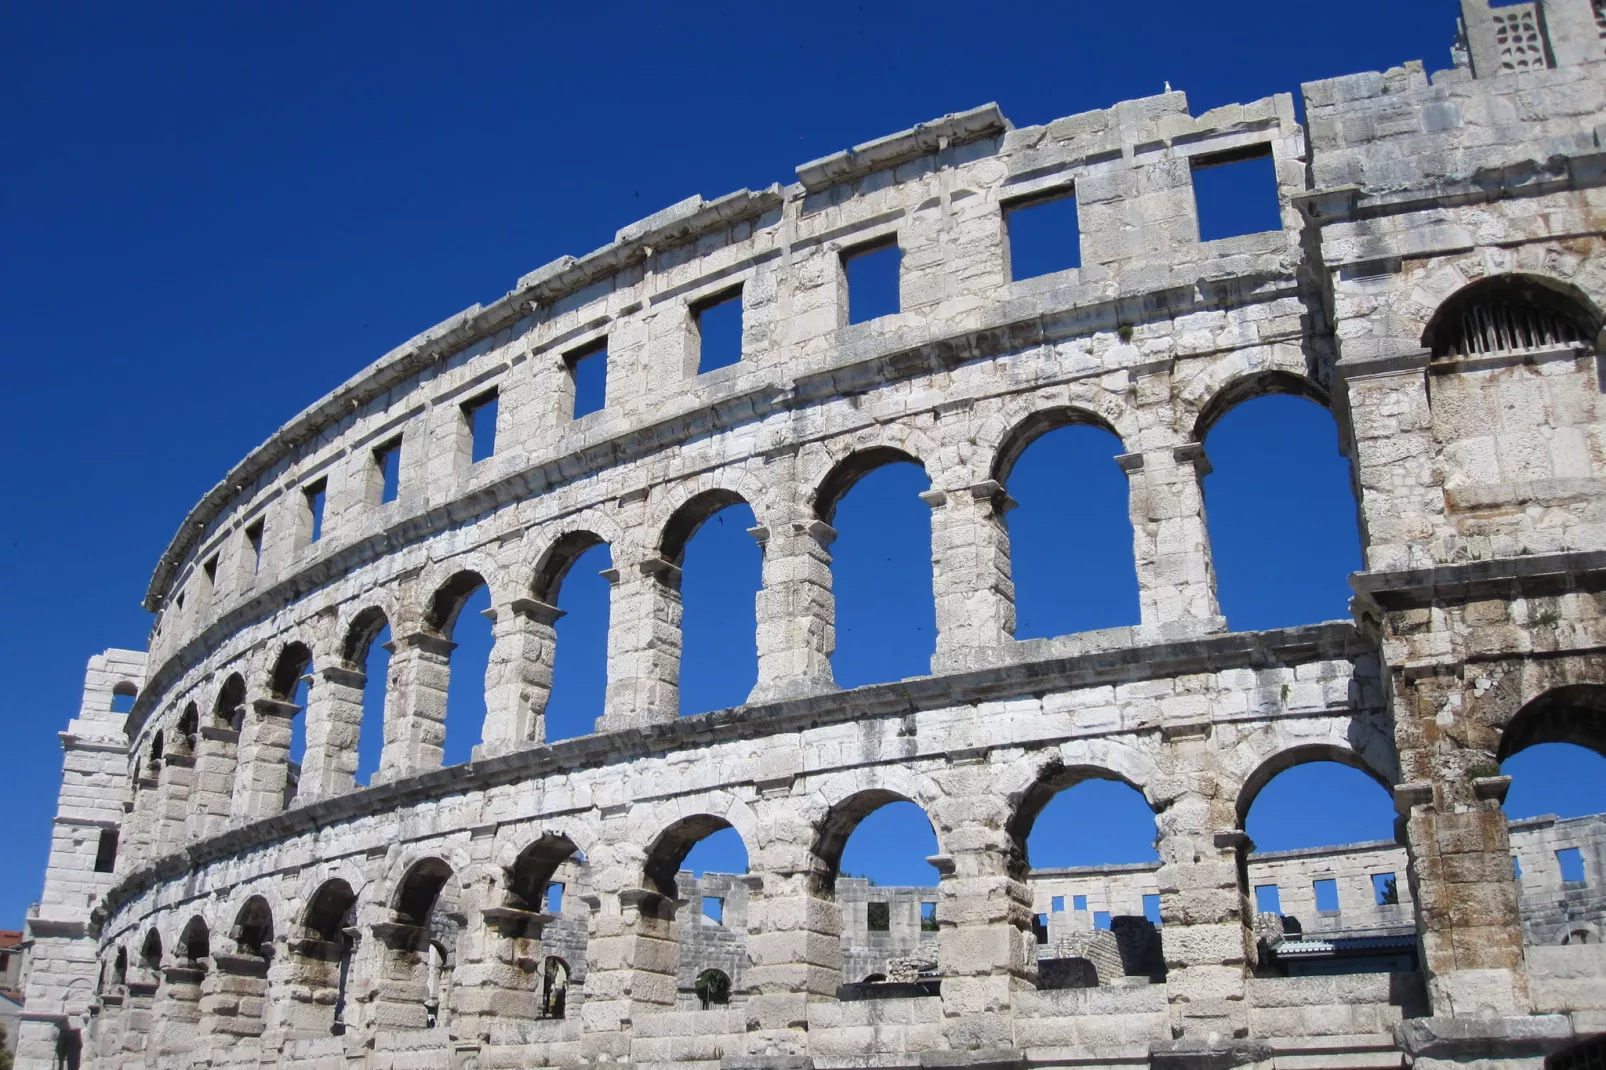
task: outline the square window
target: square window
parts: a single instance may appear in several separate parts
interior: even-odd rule
[[[1328,878],[1315,881],[1313,885],[1315,897],[1316,909],[1319,913],[1337,913],[1339,909],[1339,904],[1336,879]]]
[[[396,438],[374,449],[372,456],[379,479],[380,489],[380,503],[387,503],[397,499],[399,492],[399,464],[401,445],[401,438]]]
[[[1048,914],[1035,914],[1033,928],[1036,941],[1039,945],[1047,944],[1049,940],[1048,923]]]
[[[1581,848],[1571,847],[1556,851],[1556,855],[1561,871],[1562,880],[1564,884],[1583,884],[1587,881]]]
[[[215,554],[203,564],[203,571],[209,585],[215,584],[219,562],[219,556]]]
[[[1046,194],[1007,203],[1003,206],[1011,280],[1020,280],[1080,267],[1080,241],[1078,212],[1074,190],[1060,189]]]
[[[119,834],[116,830],[108,829],[102,829],[99,834],[94,869],[97,873],[114,873],[118,844]]]
[[[1255,886],[1256,911],[1260,913],[1282,914],[1279,885],[1274,884]]]
[[[1275,165],[1269,144],[1260,144],[1241,150],[1192,158],[1192,178],[1201,242],[1236,236],[1282,229]]]
[[[699,347],[698,374],[739,363],[742,355],[742,333],[743,323],[742,292],[739,286],[695,306],[692,310],[695,330]]]
[[[264,534],[264,522],[259,520],[245,528],[244,535],[247,543],[246,550],[246,558],[252,575],[259,573],[261,565]]]
[[[302,489],[305,510],[304,521],[308,544],[321,540],[322,533],[327,484],[325,480],[320,480]]]
[[[889,241],[876,243],[842,252],[842,262],[847,281],[848,321],[852,325],[901,312],[901,250],[895,237]]]
[[[923,901],[920,905],[920,926],[922,932],[937,932],[939,927],[937,922],[936,911],[937,904],[933,901]]]
[[[1063,912],[1065,908],[1065,898],[1062,896],[1054,896],[1051,900],[1051,911],[1056,913]]]
[[[869,932],[888,932],[890,928],[890,910],[888,901],[870,901],[867,905],[867,927]]]
[[[493,389],[462,404],[462,413],[467,424],[471,440],[470,463],[476,463],[494,456],[496,443],[496,425],[498,409],[498,392]]]
[[[1075,895],[1073,898],[1073,909],[1077,911],[1086,911],[1088,908],[1088,900],[1086,895]]]
[[[1377,905],[1396,905],[1400,902],[1397,876],[1392,873],[1372,874],[1371,878]]]
[[[1108,930],[1111,928],[1111,915],[1109,911],[1095,911],[1093,917],[1095,929]]]
[[[606,403],[606,390],[608,355],[606,338],[596,344],[567,355],[565,359],[573,388],[574,403],[572,415],[576,419],[604,408]]]
[[[1142,898],[1144,917],[1158,928],[1162,923],[1160,905],[1160,896],[1156,894],[1145,894]]]
[[[562,882],[551,882],[546,886],[544,910],[546,914],[560,915],[562,911],[565,886]]]
[[[717,925],[722,925],[725,902],[724,898],[704,895],[701,899],[703,918]]]

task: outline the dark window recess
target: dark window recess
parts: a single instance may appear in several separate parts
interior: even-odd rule
[[[699,345],[698,373],[702,373],[738,363],[742,355],[742,335],[743,323],[741,290],[737,287],[692,308]]]
[[[1336,883],[1336,879],[1329,878],[1315,881],[1313,885],[1316,910],[1320,913],[1335,913],[1339,911],[1339,901]]]
[[[252,574],[259,573],[261,564],[264,534],[264,523],[259,520],[246,528],[244,533],[247,543],[247,552]]]
[[[1571,847],[1556,851],[1556,855],[1561,871],[1562,880],[1564,884],[1583,884],[1587,880],[1581,848]]]
[[[867,927],[869,932],[888,932],[890,928],[890,912],[889,903],[885,901],[872,901],[867,904]]]
[[[309,542],[316,542],[321,539],[326,498],[326,481],[321,480],[303,489],[303,493],[309,520]]]
[[[380,503],[394,501],[399,495],[399,464],[401,445],[401,439],[395,439],[373,450],[374,463],[380,478]]]
[[[605,342],[568,355],[565,360],[572,381],[574,398],[573,417],[578,418],[605,408],[608,354]]]
[[[1240,235],[1280,230],[1282,226],[1275,167],[1269,145],[1257,145],[1241,151],[1193,158],[1192,177],[1201,241],[1211,241]]]
[[[1279,886],[1272,884],[1255,886],[1256,911],[1260,913],[1269,913],[1281,915],[1280,892]]]
[[[1156,894],[1144,894],[1142,900],[1144,917],[1156,927],[1162,926],[1162,920],[1160,906],[1160,896]]]
[[[1049,942],[1048,914],[1035,914],[1033,921],[1033,928],[1036,944],[1044,945]]]
[[[126,713],[131,710],[137,696],[137,692],[131,685],[119,684],[114,689],[111,701],[111,712],[118,713]]]
[[[215,584],[219,562],[219,557],[214,555],[204,563],[203,568],[204,573],[209,584]]]
[[[1004,204],[1004,218],[1007,231],[1011,280],[1019,280],[1080,267],[1080,240],[1077,204],[1074,192],[1063,191]]]
[[[936,932],[939,928],[936,915],[936,901],[926,901],[921,903],[920,923],[921,931],[926,932]]]
[[[849,323],[855,324],[899,313],[901,309],[900,279],[902,250],[894,241],[846,251],[842,254],[843,266],[847,279]]]
[[[552,882],[547,885],[545,892],[545,912],[554,915],[561,915],[563,903],[564,884],[559,882]]]
[[[114,871],[118,846],[119,834],[116,830],[108,829],[100,830],[94,867],[95,872],[102,873],[110,873]]]
[[[176,607],[179,611],[183,609],[185,602],[185,592],[181,591],[177,596],[175,601]]]
[[[498,393],[494,390],[463,403],[462,409],[471,437],[471,463],[477,463],[493,456],[495,452],[496,425],[498,406]]]

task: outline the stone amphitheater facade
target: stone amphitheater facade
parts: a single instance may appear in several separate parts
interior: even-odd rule
[[[81,709],[65,733],[65,775],[42,903],[28,920],[32,951],[18,1066],[144,1066],[833,1068],[987,1066],[1367,1068],[1531,1063],[1606,1028],[1599,945],[1525,949],[1498,761],[1527,746],[1562,739],[1606,751],[1606,425],[1600,359],[1606,264],[1606,17],[1601,0],[1465,1],[1454,68],[1429,78],[1420,64],[1305,84],[1303,129],[1289,94],[1192,117],[1180,92],[1019,129],[987,105],[800,166],[795,184],[683,202],[623,229],[606,248],[549,264],[393,351],[283,426],[195,505],[157,565],[145,605],[158,616],[147,652],[111,650],[91,660]],[[1232,405],[1267,392],[1299,393],[1331,408],[1352,473],[1365,556],[1349,620],[1253,634],[1230,631],[1218,607],[1200,485],[1205,431]],[[1246,886],[1245,812],[1273,774],[1314,758],[1356,765],[1394,794],[1419,970],[1336,978],[1270,977]],[[1138,788],[1157,812],[1163,981],[1066,989],[1040,983],[1025,836],[1051,794],[1090,776]],[[1012,463],[1038,434],[1075,422],[1107,428],[1122,439],[1142,611],[1136,627],[1016,641],[1006,512]],[[925,467],[938,634],[929,676],[844,691],[833,684],[832,510],[859,476],[895,459]],[[938,837],[934,984],[847,999],[835,878],[844,840],[864,815],[894,799],[921,805]],[[756,688],[743,707],[679,718],[680,553],[703,519],[736,501],[752,506],[763,551]],[[678,868],[697,839],[730,826],[746,843],[741,984],[705,1008],[682,999]],[[593,736],[544,743],[558,589],[577,554],[602,542],[612,551],[607,697]],[[452,627],[467,595],[488,586],[495,626],[481,742],[471,763],[441,767]],[[1197,167],[1258,155],[1274,161],[1282,229],[1201,242],[1191,181]],[[1007,218],[1012,207],[1075,192],[1082,266],[1036,279],[1011,279]],[[368,787],[353,784],[366,647],[385,624],[393,636],[380,771]],[[843,260],[888,242],[901,249],[899,312],[851,324]],[[698,309],[740,290],[741,361],[698,375]],[[606,346],[606,407],[574,419],[573,359]],[[495,395],[495,455],[475,463],[472,414]],[[561,936],[573,977],[566,1007],[554,1007],[549,964]],[[288,749],[294,717],[306,718],[306,753],[292,797]],[[387,502],[377,457],[399,447],[399,495]],[[543,889],[567,879],[574,892],[552,913]],[[309,664],[316,670],[304,711],[290,701]]]

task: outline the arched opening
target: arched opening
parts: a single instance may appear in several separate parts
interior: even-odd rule
[[[213,711],[213,721],[216,728],[237,733],[242,728],[245,713],[246,687],[243,677],[238,673],[233,673],[225,681],[219,692]]]
[[[1339,452],[1338,428],[1318,390],[1291,374],[1258,378],[1224,391],[1206,408],[1198,427],[1211,466],[1203,481],[1210,544],[1217,578],[1218,602],[1233,629],[1260,630],[1332,620],[1349,620],[1349,575],[1362,567],[1357,507],[1348,459]]]
[[[568,963],[562,957],[551,955],[544,960],[541,973],[541,990],[540,1017],[558,1020],[566,1017],[570,974]]]
[[[443,765],[461,764],[470,760],[474,746],[481,742],[486,715],[486,680],[494,638],[492,625],[488,615],[492,608],[489,586],[477,572],[463,571],[451,578],[435,595],[431,603],[428,622],[430,629],[456,645],[450,652],[445,729],[442,759]]]
[[[738,991],[744,980],[747,959],[748,853],[740,834],[722,817],[705,814],[683,818],[661,833],[648,852],[643,871],[644,887],[661,898],[643,906],[637,932],[642,938],[673,941],[675,953],[662,972],[673,971],[677,1005],[684,1010],[699,1006],[698,977],[715,963],[725,970],[732,987]]]
[[[272,910],[262,896],[251,896],[237,914],[231,933],[237,954],[265,960],[271,957],[274,937]]]
[[[1500,773],[1511,778],[1504,802],[1525,941],[1529,945],[1575,945],[1598,942],[1591,936],[1606,930],[1606,685],[1584,684],[1553,688],[1527,704],[1512,717],[1501,735],[1497,754]]]
[[[446,1027],[450,1024],[451,984],[460,934],[467,918],[461,907],[461,889],[450,866],[436,857],[414,863],[402,880],[393,903],[396,922],[378,927],[391,955],[390,975],[398,981],[388,1012],[401,1027],[424,1028]]]
[[[296,708],[289,712],[291,720],[291,735],[288,756],[288,775],[285,792],[286,803],[297,794],[307,749],[307,712],[312,681],[313,661],[311,650],[304,643],[292,642],[283,648],[270,675],[271,697],[278,702],[287,703]]]
[[[603,574],[613,568],[611,549],[599,536],[589,532],[572,532],[561,537],[541,562],[533,589],[535,599],[558,610],[552,655],[551,690],[545,706],[545,738],[548,743],[593,733],[603,709],[607,682],[608,638],[611,604],[611,584]]]
[[[1016,609],[1016,639],[1042,638],[1139,623],[1139,602],[1128,478],[1115,460],[1125,452],[1121,440],[1103,421],[1074,409],[1054,409],[1032,415],[1008,436],[994,465],[994,478],[1016,503],[1006,518]]]
[[[814,507],[819,519],[837,531],[830,550],[835,613],[832,670],[837,685],[847,688],[929,674],[936,643],[936,628],[931,557],[931,508],[920,496],[931,487],[923,465],[914,457],[890,446],[858,451],[837,464],[816,489]]]
[[[307,1006],[298,1016],[302,1032],[342,1034],[344,1030],[350,969],[356,941],[356,896],[347,881],[336,878],[322,883],[314,894],[303,917],[301,939],[295,944],[297,985],[292,990],[292,997]]]
[[[197,1006],[202,998],[202,985],[207,977],[211,952],[209,928],[203,918],[196,916],[187,921],[175,947],[175,962],[164,970],[168,997],[174,1006],[169,1013],[176,1021],[199,1022],[204,1017]]]
[[[491,950],[491,958],[517,967],[507,975],[522,981],[510,995],[510,1006],[523,1002],[524,994],[532,991],[537,995],[536,1012],[539,1017],[564,1017],[571,1000],[571,983],[578,990],[583,983],[583,975],[572,978],[565,956],[574,954],[582,964],[588,939],[588,911],[584,908],[585,858],[571,839],[560,833],[548,832],[524,849],[505,872],[505,895],[502,906],[485,912],[494,939],[501,942]]]
[[[879,974],[890,984],[915,987],[898,990],[905,995],[936,995],[940,991],[937,980],[937,941],[938,871],[928,860],[940,852],[936,835],[923,809],[907,798],[882,788],[860,792],[832,807],[821,828],[815,851],[820,864],[819,877],[840,911],[842,980],[857,979]],[[863,985],[883,983],[862,981],[844,985],[843,994],[847,999],[870,993]]]
[[[182,932],[177,950],[178,956],[189,964],[198,964],[211,956],[209,928],[203,918],[196,916],[189,921]]]
[[[1592,345],[1600,328],[1599,318],[1575,290],[1544,278],[1507,273],[1471,283],[1450,297],[1435,313],[1424,334],[1423,345],[1437,358],[1472,358],[1498,354],[1529,352],[1569,346]]]
[[[180,753],[187,755],[195,754],[197,745],[199,728],[199,713],[195,702],[189,702],[185,707],[178,722],[174,739],[174,748]]]
[[[126,988],[128,976],[128,955],[126,949],[118,946],[113,964],[112,973],[112,983],[116,988]]]
[[[724,971],[717,969],[706,969],[697,975],[694,990],[703,1010],[707,1010],[714,1006],[721,1006],[729,1003],[731,984],[730,978]]]
[[[162,964],[162,942],[158,930],[152,929],[147,934],[140,951],[139,964],[145,980],[154,985],[160,980]]]
[[[699,494],[679,508],[666,525],[661,544],[661,556],[675,568],[669,572],[671,586],[678,589],[681,605],[680,713],[684,715],[737,706],[745,701],[757,679],[756,602],[762,583],[762,550],[749,532],[758,525],[750,506],[733,491],[713,490]]]
[[[1104,768],[1053,765],[1046,770],[1020,800],[1009,828],[1030,891],[1040,988],[1063,988],[1126,984],[1128,978],[1165,979],[1156,819],[1153,809],[1140,790]]]
[[[387,617],[379,607],[370,607],[356,616],[348,630],[342,654],[346,666],[363,674],[361,721],[357,737],[357,751],[353,777],[356,786],[368,785],[379,766],[383,751],[385,719],[387,715],[391,633]]]
[[[1237,810],[1253,851],[1240,860],[1240,878],[1254,916],[1260,972],[1271,976],[1414,971],[1417,967],[1417,933],[1407,851],[1397,838],[1392,792],[1385,777],[1368,767],[1355,753],[1334,747],[1310,746],[1282,752],[1255,769],[1240,792]]]
[[[119,681],[112,689],[110,712],[124,714],[130,712],[137,698],[138,690],[133,683],[126,681]]]

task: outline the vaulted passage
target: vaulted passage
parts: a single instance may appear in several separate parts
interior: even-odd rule
[[[1029,441],[1001,479],[1017,506],[1006,515],[1015,594],[1017,639],[1042,638],[1139,623],[1139,611],[1128,481],[1115,459],[1124,452],[1121,441],[1111,431],[1085,423],[1057,427]]]
[[[1337,430],[1330,413],[1310,399],[1285,393],[1250,398],[1211,421],[1204,443],[1212,471],[1203,481],[1210,539],[1222,612],[1233,630],[1257,630],[1350,618],[1348,575],[1362,568],[1356,506],[1348,460],[1338,452]],[[1292,381],[1268,386],[1287,391],[1306,389]]]

